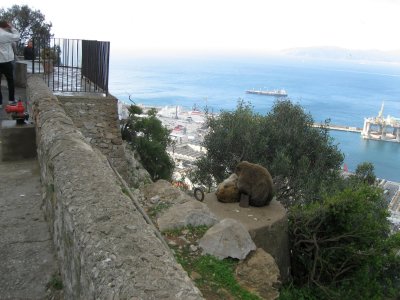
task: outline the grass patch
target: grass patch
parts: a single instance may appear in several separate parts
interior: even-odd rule
[[[188,238],[193,242],[195,242],[203,236],[210,227],[205,225],[195,227],[193,226],[188,226],[184,228],[173,229],[167,230],[163,232],[167,237],[171,237],[172,236],[177,237],[183,235],[185,235],[187,239]]]
[[[122,185],[121,190],[125,195],[129,196],[129,194],[128,190],[124,187]]]
[[[322,294],[320,298],[315,296],[315,291],[306,287],[300,288],[296,288],[291,284],[289,285],[283,286],[280,291],[280,293],[279,300],[315,300],[324,299],[323,295]]]
[[[60,275],[56,274],[53,274],[49,281],[46,285],[47,290],[48,289],[57,290],[62,290],[63,288],[63,284]]]
[[[239,260],[231,259],[220,260],[210,255],[201,255],[201,249],[194,250],[189,247],[192,245],[196,245],[198,241],[205,233],[209,227],[205,226],[194,227],[190,226],[183,229],[168,230],[163,233],[167,240],[173,241],[177,244],[170,247],[174,250],[174,252],[177,260],[193,279],[197,286],[202,292],[206,299],[230,299],[253,300],[260,300],[261,298],[247,291],[238,284],[235,278],[234,272]]]
[[[159,202],[153,207],[148,210],[148,215],[153,218],[157,217],[161,212],[167,209],[173,205],[171,203]]]
[[[229,292],[235,299],[252,300],[257,300],[261,299],[256,295],[252,294],[240,286],[237,282],[235,278],[234,273],[238,260],[228,259],[220,260],[210,255],[200,256],[200,257],[194,261],[194,269],[203,277],[195,282],[200,286],[205,285],[209,286],[218,293],[218,291],[225,290]]]

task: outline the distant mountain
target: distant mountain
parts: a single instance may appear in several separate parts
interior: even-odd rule
[[[389,62],[400,63],[400,50],[394,51],[388,51],[388,52],[376,50],[360,50],[348,49],[336,47],[307,47],[303,48],[294,48],[283,50],[283,54],[292,56],[323,59],[342,60],[364,61]]]

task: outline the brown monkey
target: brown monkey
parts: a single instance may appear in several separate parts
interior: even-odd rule
[[[235,173],[237,174],[238,178],[237,186],[239,191],[241,194],[241,201],[242,199],[242,194],[247,195],[249,198],[249,205],[259,207],[268,205],[271,201],[274,195],[273,184],[272,178],[270,174],[267,169],[257,164],[250,163],[246,161],[242,161],[236,166]]]
[[[239,191],[237,187],[237,182],[238,178],[236,174],[234,172],[233,174],[218,185],[216,193],[217,199],[219,201],[225,203],[229,203],[238,202],[240,198],[239,199],[240,196]]]

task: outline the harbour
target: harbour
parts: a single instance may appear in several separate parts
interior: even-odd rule
[[[400,118],[400,102],[398,98],[400,91],[400,68],[396,66],[361,64],[350,62],[339,63],[289,60],[279,57],[267,57],[254,60],[243,58],[234,61],[212,60],[189,60],[175,59],[171,61],[158,60],[156,65],[153,60],[133,59],[128,62],[124,59],[120,66],[115,60],[113,64],[114,75],[111,82],[113,94],[123,101],[129,103],[128,94],[137,103],[142,103],[149,106],[163,107],[167,105],[171,107],[182,106],[188,111],[192,110],[193,103],[198,103],[200,108],[207,106],[209,111],[217,112],[234,110],[239,98],[252,104],[256,113],[267,114],[278,97],[244,93],[248,90],[271,90],[283,88],[287,91],[289,100],[302,106],[304,110],[312,115],[314,122],[323,122],[327,119],[331,119],[331,125],[341,125],[345,128],[331,126],[330,135],[346,157],[346,162],[350,170],[354,170],[358,164],[367,161],[374,163],[378,177],[400,182],[400,176],[398,171],[400,167],[399,144],[395,142],[384,142],[380,140],[364,139],[359,132],[352,132],[352,128],[347,127],[363,128],[364,117],[377,116],[383,99],[385,103],[385,118],[387,113]]]
[[[169,152],[181,158],[177,170],[182,171],[203,150],[199,141],[206,129],[197,131],[196,127],[201,128],[201,116],[190,115],[176,109],[176,106],[183,106],[189,112],[193,103],[198,102],[202,106],[207,105],[210,111],[218,112],[222,110],[231,111],[236,108],[236,99],[241,98],[251,103],[257,113],[264,114],[268,113],[273,105],[274,99],[279,97],[246,93],[247,90],[272,90],[276,87],[284,87],[291,101],[299,104],[312,115],[314,122],[322,122],[327,119],[331,120],[329,136],[343,153],[348,170],[354,172],[358,164],[369,161],[374,164],[376,177],[387,179],[386,190],[398,191],[398,185],[389,186],[389,182],[400,182],[399,170],[400,166],[399,144],[395,142],[386,142],[374,138],[374,133],[380,126],[371,126],[370,138],[363,138],[361,134],[364,119],[378,114],[383,99],[385,103],[385,111],[400,118],[400,102],[398,98],[400,93],[400,69],[397,65],[369,64],[358,64],[354,62],[308,61],[297,61],[274,57],[258,58],[255,64],[251,59],[244,58],[234,62],[221,60],[193,60],[188,61],[180,59],[159,60],[155,64],[153,59],[121,59],[120,65],[116,60],[112,64],[114,74],[111,78],[110,86],[113,94],[123,101],[129,103],[128,95],[132,94],[135,103],[143,103],[147,106],[160,107],[170,106],[163,113],[164,123],[174,130],[176,144],[175,148],[170,147]],[[393,218],[400,224],[399,198],[395,197],[390,206]],[[207,103],[199,102],[199,98],[207,98]],[[387,191],[388,197],[395,194]],[[261,88],[268,83],[269,88]],[[187,163],[182,160],[187,159]]]
[[[339,125],[319,123],[314,123],[312,127],[324,127],[330,130],[342,131],[349,132],[360,133],[363,139],[378,140],[376,141],[391,142],[400,143],[400,118],[393,117],[389,115],[385,118],[383,117],[384,103],[382,103],[381,109],[376,117],[368,117],[364,118],[364,123],[363,128],[360,128],[352,126]]]

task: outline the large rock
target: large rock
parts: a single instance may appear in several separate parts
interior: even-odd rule
[[[240,285],[242,286],[251,292],[256,294],[264,299],[277,299],[279,296],[279,288],[281,284],[280,279],[280,274],[279,269],[273,257],[262,249],[260,248],[253,252],[243,261],[239,263],[236,269],[236,277]]]
[[[214,193],[210,193],[205,196],[204,202],[215,215],[221,219],[227,218],[231,218],[236,220],[243,224],[248,231],[252,239],[258,248],[262,248],[273,256],[280,270],[282,281],[286,281],[290,275],[290,261],[289,250],[288,227],[287,216],[286,211],[282,204],[276,200],[272,200],[268,206],[260,207],[248,207],[246,208],[240,207],[238,203],[222,203],[218,201]]]
[[[217,217],[212,213],[210,211],[206,205],[196,200],[192,200],[187,202],[175,205],[169,208],[162,216],[158,218],[157,222],[159,227],[161,231],[169,230],[170,229],[181,228],[189,226],[198,226],[205,225],[209,226],[213,225],[218,222]]]
[[[221,259],[229,257],[240,259],[245,259],[249,252],[256,249],[256,247],[247,230],[241,223],[233,219],[224,219],[209,229],[199,242],[199,246],[203,249],[204,253],[209,254]]]

